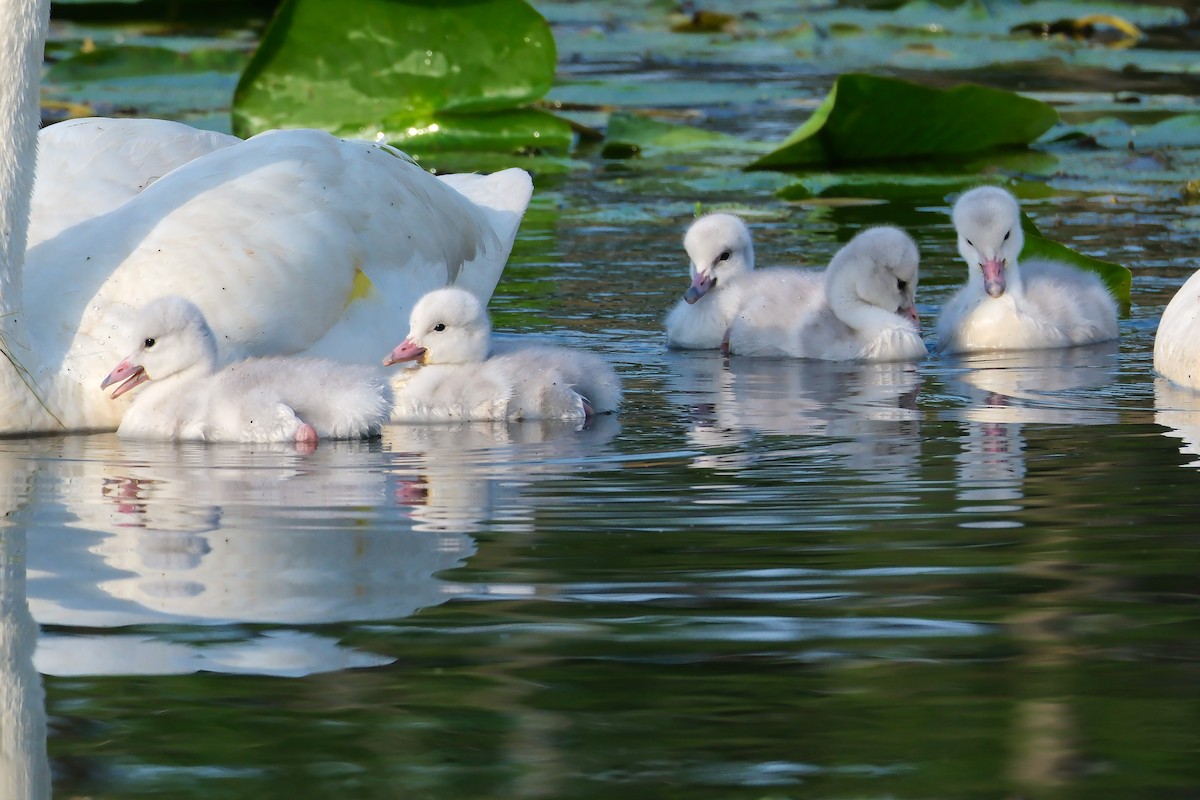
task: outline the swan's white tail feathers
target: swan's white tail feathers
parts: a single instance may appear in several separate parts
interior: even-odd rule
[[[391,386],[378,370],[333,362],[316,361],[317,366],[308,368],[321,370],[323,380],[313,381],[311,387],[307,380],[300,389],[314,388],[316,392],[304,391],[305,397],[296,403],[299,415],[316,429],[321,438],[343,439],[366,438],[378,435],[384,422],[390,417],[393,399]]]
[[[444,183],[454,189],[480,208],[496,238],[495,249],[487,248],[452,277],[454,284],[470,291],[486,303],[494,290],[513,247],[518,229],[532,196],[533,184],[530,175],[522,169],[510,168],[490,175],[458,174],[439,176]]]

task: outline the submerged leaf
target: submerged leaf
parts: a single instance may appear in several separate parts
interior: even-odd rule
[[[749,165],[748,169],[786,169],[824,164],[954,156],[1007,146],[1028,145],[1057,122],[1058,114],[1050,105],[1011,92],[965,83],[948,90],[935,89],[902,80],[857,74],[841,75],[819,108],[775,150]]]
[[[319,127],[344,136],[368,137],[379,134],[398,144],[412,141],[438,148],[452,145],[447,130],[454,130],[453,146],[564,149],[571,140],[569,125],[551,115],[522,108],[543,96],[552,84],[556,60],[555,44],[546,21],[524,0],[445,0],[436,4],[414,0],[285,0],[265,33],[259,49],[243,74],[234,99],[234,130],[241,136],[276,127]]]

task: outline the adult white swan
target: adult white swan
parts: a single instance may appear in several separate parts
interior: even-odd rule
[[[1200,321],[1200,271],[1197,271],[1183,284],[1168,304],[1163,313],[1156,334],[1154,348],[1154,370],[1173,383],[1194,390],[1200,390]]]
[[[1097,275],[1069,265],[1050,261],[1028,261],[1020,265],[1017,260],[1024,243],[1018,203],[1005,189],[985,185],[962,194],[951,211],[961,254],[968,267],[968,282],[945,305],[938,321],[939,351],[951,353],[1058,348],[1109,341],[1118,338],[1117,304]]]
[[[486,300],[495,286],[533,188],[522,170],[437,180],[395,150],[369,143],[343,141],[319,131],[275,131],[243,142],[166,123],[101,120],[64,123],[45,135],[45,169],[38,172],[37,200],[32,200],[37,145],[39,76],[48,16],[48,0],[5,0],[0,10],[0,174],[0,433],[116,428],[123,407],[94,390],[107,366],[122,356],[117,344],[131,309],[165,293],[183,295],[201,308],[221,343],[223,357],[302,352],[367,363],[420,295],[453,281]],[[28,237],[31,204],[36,216]]]

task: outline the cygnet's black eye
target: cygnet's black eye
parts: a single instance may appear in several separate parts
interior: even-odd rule
[[[897,286],[898,290],[902,292],[906,291],[908,285],[907,281],[898,278],[897,282]]]
[[[445,330],[446,326],[444,323],[437,323],[433,328],[434,331],[440,332]]]
[[[717,260],[721,262],[729,260],[731,257],[731,250],[723,250],[720,254]]]
[[[144,348],[152,348],[156,342],[155,338],[150,337],[145,339],[144,344]]]
[[[1005,233],[1004,240],[1005,241],[1009,240],[1011,234],[1011,230]]]

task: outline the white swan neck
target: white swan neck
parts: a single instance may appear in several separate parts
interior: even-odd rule
[[[856,285],[857,274],[866,267],[863,262],[843,256],[832,261],[826,272],[825,288],[828,306],[835,316],[858,334],[869,336],[878,331],[898,326],[902,319],[895,313],[872,304],[859,295]]]
[[[0,82],[0,311],[7,312],[20,307],[21,272],[24,262],[31,200],[35,176],[37,135],[40,124],[40,76],[50,3],[45,0],[4,0],[0,5],[0,74],[7,78]]]
[[[22,376],[14,366],[13,361],[32,372],[37,372],[36,352],[28,338],[23,311],[23,272],[37,153],[37,136],[40,123],[40,78],[49,13],[49,0],[0,0],[0,74],[5,77],[0,83],[0,352],[0,406],[7,407],[9,419],[0,422],[0,427],[18,429],[29,419],[46,417]]]

